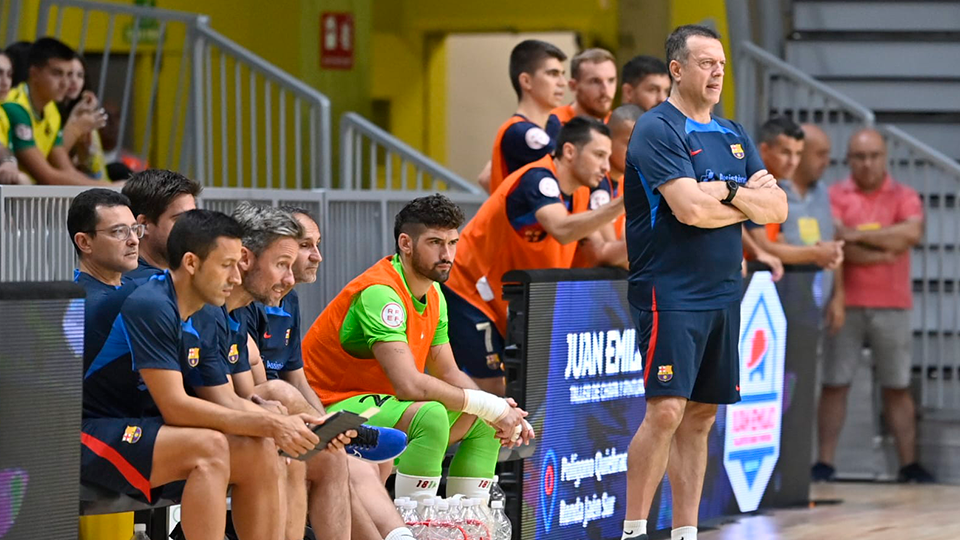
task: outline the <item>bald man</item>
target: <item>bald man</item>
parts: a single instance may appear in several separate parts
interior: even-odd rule
[[[912,346],[910,249],[921,241],[923,233],[923,213],[921,201],[916,191],[895,181],[887,171],[887,151],[885,141],[875,129],[861,129],[851,136],[847,153],[850,177],[832,186],[829,192],[839,240],[845,241],[842,279],[838,279],[828,313],[831,331],[824,346],[823,386],[818,414],[819,460],[812,468],[814,480],[831,480],[834,475],[834,455],[846,412],[846,401],[864,343],[871,351],[878,383],[882,389],[884,418],[895,438],[900,461],[899,482],[933,483],[934,477],[916,462],[916,432],[915,405],[909,390]]]

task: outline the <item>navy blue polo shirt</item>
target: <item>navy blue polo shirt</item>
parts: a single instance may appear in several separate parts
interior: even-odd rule
[[[138,260],[138,266],[137,268],[126,273],[124,276],[130,279],[135,280],[139,283],[142,283],[148,280],[153,276],[163,273],[164,270],[154,266],[141,257]]]
[[[122,305],[127,298],[136,288],[136,284],[129,277],[122,277],[120,286],[109,285],[80,270],[74,270],[74,281],[83,287],[86,293],[84,304],[84,370],[88,368],[102,348],[110,333],[111,323],[119,315]]]
[[[558,118],[551,114],[545,128],[529,121],[523,115],[514,114],[524,120],[511,124],[504,133],[500,143],[500,149],[509,174],[529,163],[536,161],[546,155],[553,153],[557,137],[562,126]]]
[[[667,101],[648,111],[637,121],[628,148],[623,186],[625,200],[626,236],[630,265],[628,298],[633,308],[641,310],[674,310],[697,311],[720,309],[739,299],[741,292],[741,264],[742,256],[741,227],[739,223],[715,229],[706,229],[685,225],[679,222],[657,188],[676,178],[689,177],[701,182],[734,180],[742,184],[764,166],[751,140],[739,124],[716,116],[708,123],[694,122]]]
[[[224,326],[221,334],[224,338],[222,348],[228,370],[231,375],[250,371],[249,357],[247,345],[248,334],[247,327],[247,320],[244,315],[245,309],[240,308],[228,313],[225,306],[222,310],[222,319]]]
[[[188,318],[185,322],[180,317],[175,288],[169,273],[162,273],[146,281],[128,296],[112,324],[106,321],[98,322],[111,328],[102,348],[85,371],[83,390],[83,417],[135,418],[161,415],[138,372],[142,369],[161,369],[181,372],[184,379],[190,385],[204,379],[201,370],[217,369],[222,371],[222,367],[210,364],[207,355],[201,354],[204,346],[200,333]]]
[[[292,289],[281,301],[278,307],[268,306],[256,302],[247,307],[246,319],[247,331],[254,339],[258,346],[268,379],[278,379],[281,372],[295,371],[303,368],[301,348],[301,326],[298,294]]]

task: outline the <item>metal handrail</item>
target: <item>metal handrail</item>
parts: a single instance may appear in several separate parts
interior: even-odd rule
[[[88,0],[40,0],[37,29],[46,29],[49,22],[50,6],[67,6],[71,7],[146,18],[156,17],[161,13],[165,19],[186,23],[193,23],[204,15],[188,12],[128,4],[111,4]]]
[[[205,22],[198,26],[197,30],[202,40],[215,45],[223,52],[227,52],[245,63],[248,67],[257,71],[264,77],[270,80],[306,101],[315,104],[320,112],[317,129],[319,134],[318,160],[319,164],[319,185],[312,185],[311,188],[332,188],[331,132],[331,103],[328,97],[312,87],[275,66],[212,28]]]
[[[779,58],[771,54],[749,41],[742,41],[740,53],[749,56],[766,67],[775,69],[781,75],[818,92],[846,108],[848,113],[858,118],[866,125],[871,126],[875,124],[875,115],[871,110],[842,93],[821,82]],[[746,93],[741,92],[737,95],[746,97]]]
[[[297,188],[332,187],[331,104],[327,96],[285,72],[213,29],[206,15],[141,6],[104,3],[91,0],[40,0],[36,35],[61,35],[66,10],[78,10],[84,15],[79,48],[81,52],[86,41],[87,25],[93,13],[107,15],[109,23],[97,94],[103,95],[115,24],[119,17],[130,17],[136,22],[148,19],[159,20],[160,39],[150,54],[155,58],[151,83],[150,107],[140,157],[146,159],[150,148],[160,148],[160,134],[154,139],[150,128],[156,109],[157,89],[165,32],[170,24],[184,25],[186,32],[181,48],[179,82],[174,93],[172,124],[168,134],[167,161],[158,165],[191,174],[205,185],[237,183],[254,187],[264,184],[258,178],[258,170],[265,170],[267,186],[290,186],[289,178]],[[119,138],[123,142],[130,105],[133,68],[138,52],[139,33],[134,33],[128,50],[121,53],[127,60],[128,69],[124,86]],[[250,128],[229,132],[235,139],[228,144],[228,122],[242,122],[241,118],[249,118]],[[239,83],[241,67],[249,73],[249,98],[243,98]],[[295,148],[295,157],[288,176],[286,146],[287,131]],[[228,56],[237,82],[228,86],[226,72]],[[257,126],[257,112],[263,113],[266,129]],[[233,94],[233,110],[227,111],[228,88]],[[215,68],[219,68],[219,93],[215,93]],[[243,145],[248,139],[250,148],[245,162]],[[258,97],[254,91],[260,83],[265,92]],[[214,125],[220,125],[220,134],[215,138]],[[289,116],[294,120],[289,131],[286,121]],[[52,25],[53,9],[57,9],[56,22]],[[219,55],[219,64],[215,65],[214,49]],[[274,175],[273,162],[279,165]],[[216,168],[221,173],[215,181]],[[301,125],[306,127],[305,140]],[[279,122],[279,129],[271,121]]]
[[[401,190],[406,182],[406,169],[404,165],[408,163],[416,168],[418,179],[425,174],[450,186],[465,192],[478,195],[484,193],[478,186],[437,163],[397,138],[356,113],[349,112],[342,115],[340,123],[341,140],[340,151],[341,189],[361,189],[361,183],[363,147],[361,137],[369,139],[369,154],[371,158],[368,168],[371,177],[376,176],[378,148],[383,148],[387,154],[386,163],[387,176],[386,180],[387,190],[392,184],[392,155],[396,155],[401,161]],[[429,189],[433,185],[421,186],[418,180],[416,189]],[[376,180],[372,177],[370,189],[377,189]]]
[[[931,162],[935,165],[941,167],[946,172],[954,174],[960,182],[960,164],[955,160],[900,129],[894,125],[886,124],[878,125],[878,130],[889,138],[895,139],[900,143],[910,148],[910,150],[920,155]]]

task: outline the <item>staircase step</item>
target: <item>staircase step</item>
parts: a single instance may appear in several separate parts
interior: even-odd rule
[[[960,41],[940,42],[915,42],[899,43],[876,41],[858,42],[836,41],[788,41],[786,45],[786,61],[814,77],[870,77],[883,78],[894,77],[901,78],[918,77],[939,79],[960,73]]]
[[[863,79],[853,80],[833,80],[829,78],[820,79],[838,91],[850,97],[876,112],[960,112],[960,79],[946,80],[920,80],[912,79],[890,80]]]
[[[960,3],[944,1],[896,1],[890,2],[822,1],[798,1],[793,1],[793,16],[794,28],[800,31],[954,31],[960,27]]]

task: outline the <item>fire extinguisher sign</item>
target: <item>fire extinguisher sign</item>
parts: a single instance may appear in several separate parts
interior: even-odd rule
[[[353,15],[348,12],[323,12],[320,17],[320,68],[327,69],[349,70],[353,68],[354,62],[354,39],[355,29]]]

